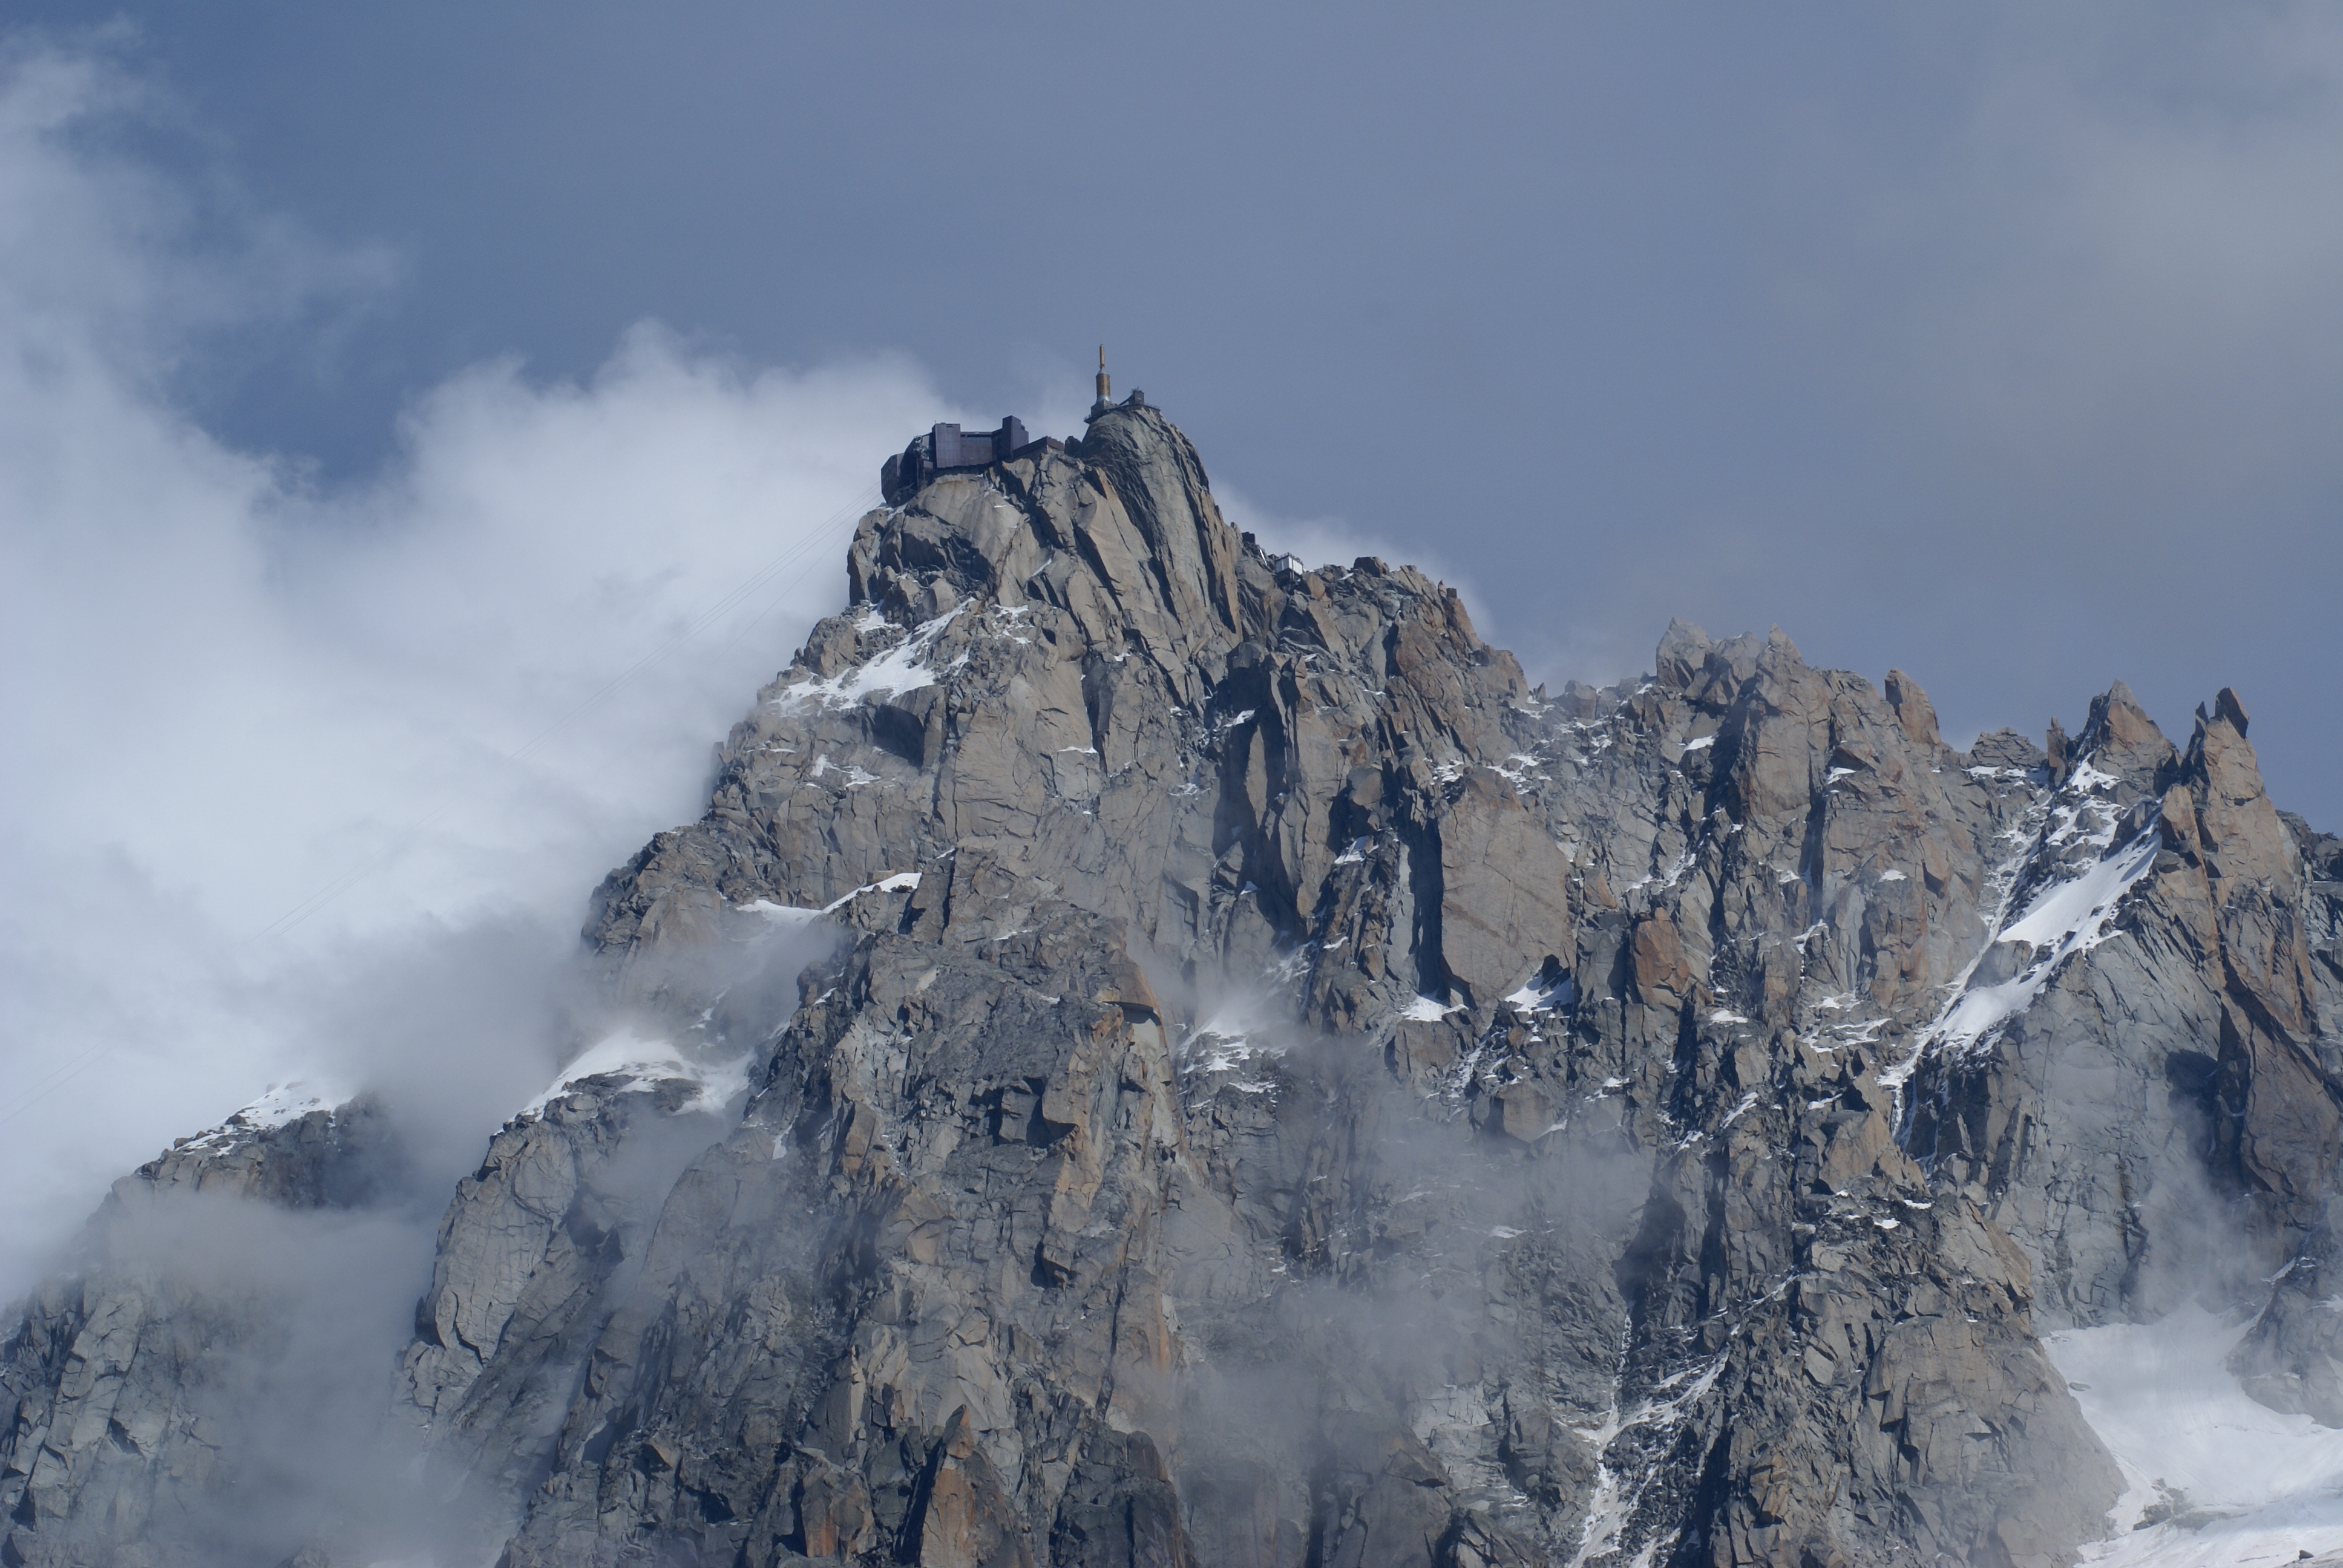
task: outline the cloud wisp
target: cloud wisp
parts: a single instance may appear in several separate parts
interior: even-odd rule
[[[235,449],[206,434],[175,393],[209,334],[267,310],[359,308],[397,274],[377,251],[337,249],[268,215],[217,211],[121,147],[159,100],[103,51],[18,46],[1,56],[0,380],[0,650],[11,671],[0,859],[9,889],[0,940],[0,1293],[20,1289],[116,1175],[287,1078],[406,1081],[456,1146],[477,1141],[556,1066],[559,987],[587,892],[651,832],[698,812],[709,746],[838,593],[844,539],[875,493],[875,455],[949,410],[912,363],[880,359],[798,371],[755,368],[650,324],[633,328],[590,378],[546,383],[511,361],[480,364],[417,397],[402,420],[395,459],[362,485],[320,487],[295,459]]]

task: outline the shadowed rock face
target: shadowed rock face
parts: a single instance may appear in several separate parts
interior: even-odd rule
[[[2338,1157],[2338,852],[2268,802],[2233,693],[2176,749],[2117,685],[2046,752],[2005,731],[1955,752],[1916,682],[1811,669],[1782,634],[1720,641],[1672,624],[1650,679],[1549,695],[1478,638],[1455,595],[1403,567],[1289,570],[1222,523],[1189,443],[1154,410],[1120,407],[1069,450],[940,478],[856,531],[846,613],[824,621],[726,740],[708,814],[654,840],[597,891],[586,940],[618,1000],[699,1050],[751,1063],[748,1102],[711,1125],[684,1082],[585,1084],[507,1126],[450,1206],[395,1400],[440,1490],[508,1525],[507,1564],[868,1563],[1159,1565],[2071,1562],[2121,1489],[2036,1330],[2154,1316],[2196,1293],[2267,1308],[2236,1369],[2266,1402],[2343,1421],[2328,1203]],[[749,938],[820,922],[837,941],[811,968],[759,972]]]

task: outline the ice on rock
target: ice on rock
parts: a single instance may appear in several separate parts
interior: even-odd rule
[[[915,890],[920,885],[921,872],[895,873],[874,883],[863,885],[821,907],[788,906],[768,900],[758,900],[736,907],[744,912],[756,914],[775,924],[785,927],[802,926],[843,909],[858,898],[870,893]]]
[[[566,1066],[548,1087],[515,1113],[518,1119],[536,1115],[576,1083],[593,1078],[618,1076],[629,1081],[620,1092],[649,1092],[660,1082],[679,1080],[696,1084],[696,1092],[681,1110],[716,1113],[748,1090],[749,1052],[713,1064],[691,1059],[669,1041],[642,1035],[629,1025],[611,1032]]]
[[[2321,1553],[2343,1548],[2343,1430],[2321,1427],[2306,1415],[2278,1412],[2250,1399],[2226,1369],[2225,1361],[2247,1330],[2190,1303],[2153,1324],[2118,1324],[2046,1334],[2043,1344],[2097,1435],[2116,1458],[2129,1487],[2109,1517],[2109,1540],[2084,1547],[2083,1563],[2099,1568],[2225,1568],[2229,1564],[2294,1562],[2298,1553]],[[2165,1517],[2140,1529],[2150,1507]]]
[[[1502,1000],[1520,1010],[1532,1012],[1570,1008],[1575,999],[1574,980],[1565,974],[1560,976],[1549,986],[1542,987],[1534,977],[1517,990]]]
[[[262,1095],[231,1114],[223,1123],[192,1136],[182,1147],[200,1152],[213,1152],[231,1146],[239,1139],[282,1126],[317,1111],[337,1110],[352,1098],[352,1091],[310,1080],[269,1084]]]
[[[1899,1087],[1932,1051],[1966,1052],[1989,1043],[2002,1025],[2031,1006],[2069,957],[2090,950],[2111,938],[2123,896],[2151,869],[2161,841],[2157,829],[2151,826],[2121,848],[2107,853],[2080,874],[2044,888],[2015,918],[2006,920],[1987,947],[2024,943],[2033,953],[2022,972],[1998,984],[1969,987],[1956,996],[1906,1060],[1883,1076],[1883,1082]]]
[[[966,660],[965,653],[940,672],[929,661],[937,639],[965,606],[960,606],[917,628],[901,644],[855,667],[828,678],[796,682],[771,701],[776,708],[811,704],[826,709],[848,708],[875,696],[898,696],[938,683],[940,676]],[[877,630],[859,624],[858,629]]]
[[[313,1112],[335,1109],[351,1098],[347,1092],[299,1081],[270,1085],[264,1094],[235,1113],[229,1121],[258,1129],[278,1126]]]

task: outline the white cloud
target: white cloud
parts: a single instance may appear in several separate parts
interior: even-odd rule
[[[0,840],[0,1292],[16,1286],[123,1170],[342,1049],[319,1020],[371,1009],[368,1049],[480,1082],[450,1104],[516,1103],[550,1070],[549,1040],[514,1040],[530,1009],[487,1006],[466,1040],[431,986],[497,987],[449,933],[505,954],[515,994],[539,995],[569,947],[591,886],[656,829],[698,814],[709,748],[789,653],[808,620],[840,602],[844,544],[885,453],[933,418],[951,417],[915,365],[880,360],[801,371],[754,369],[641,326],[584,385],[538,383],[510,363],[478,366],[416,402],[387,472],[357,487],[318,489],[293,464],[222,446],[173,405],[166,389],[203,336],[282,298],[356,299],[390,273],[377,256],[337,253],[265,216],[238,218],[233,245],[207,238],[184,191],[103,147],[151,101],[100,55],[28,51],[0,59],[0,654],[9,673]]]

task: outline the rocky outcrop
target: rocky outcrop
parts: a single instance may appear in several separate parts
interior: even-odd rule
[[[1225,525],[1188,441],[1151,407],[1101,412],[1081,441],[933,479],[857,528],[845,613],[825,619],[726,740],[703,819],[658,837],[597,891],[586,942],[612,995],[676,1070],[581,1077],[504,1127],[446,1212],[394,1402],[435,1488],[522,1565],[607,1563],[1246,1564],[2071,1563],[2123,1486],[2040,1346],[2036,1328],[2151,1318],[2188,1298],[2261,1311],[2236,1370],[2267,1402],[2339,1420],[2331,1292],[2343,910],[2338,846],[2274,809],[2228,691],[2176,749],[2118,684],[2044,749],[2005,730],[1955,750],[1916,681],[1813,669],[1784,634],[1723,639],[1672,623],[1648,679],[1549,693],[1480,638],[1453,591],[1373,558],[1305,572]],[[710,1094],[717,1064],[745,1064],[746,1097]]]
[[[377,1110],[366,1099],[338,1107],[275,1093],[222,1126],[189,1139],[119,1182],[74,1246],[70,1267],[20,1306],[0,1350],[0,1559],[14,1564],[205,1563],[258,1550],[280,1556],[298,1546],[328,1507],[323,1497],[298,1498],[285,1517],[254,1519],[236,1509],[237,1489],[267,1478],[281,1463],[244,1402],[270,1381],[256,1366],[301,1336],[290,1320],[310,1303],[286,1283],[287,1251],[322,1234],[297,1219],[362,1205],[398,1176],[400,1156]],[[287,1230],[256,1221],[247,1205],[295,1219]],[[309,1389],[320,1422],[331,1422],[329,1392]]]
[[[2337,1237],[2338,1203],[2330,1194],[2324,1212],[2272,1281],[2266,1304],[2230,1359],[2229,1365],[2254,1397],[2280,1411],[2305,1412],[2327,1426],[2343,1426],[2343,1314],[2335,1305],[2343,1295],[2343,1240]],[[2303,860],[2308,884],[2303,922],[2310,977],[2311,1008],[2329,1030],[2306,1041],[2316,1050],[2320,1079],[2328,1085],[2343,1080],[2332,1023],[2343,1003],[2343,839],[2316,833],[2300,818],[2280,813]],[[2321,1108],[2315,1099],[2308,1109],[2315,1116]]]
[[[2227,695],[2181,753],[2117,686],[2046,753],[2006,732],[1955,752],[1917,682],[1812,670],[1781,634],[1725,641],[1672,625],[1649,681],[1546,695],[1480,638],[1446,589],[1373,559],[1308,573],[1270,560],[1221,524],[1188,445],[1152,410],[1120,408],[1075,447],[934,483],[857,531],[847,613],[824,622],[729,740],[709,816],[655,842],[600,891],[588,940],[623,992],[685,1009],[678,960],[740,920],[848,902],[855,945],[808,977],[739,1131],[684,1177],[628,1302],[609,1320],[512,1561],[623,1560],[642,1552],[954,1562],[1477,1563],[1684,1558],[1862,1563],[1911,1549],[1976,1563],[2067,1562],[2120,1488],[2034,1337],[2036,1301],[2060,1324],[2153,1313],[2205,1278],[2222,1203],[2250,1208],[2255,1248],[2221,1258],[2232,1294],[2314,1211],[2325,1124],[2288,1063],[2319,1063],[2320,927]],[[2191,1050],[2262,1109],[2217,1147]]]
[[[1966,1558],[2046,1562],[2095,1531],[2117,1482],[2031,1336],[2033,1263],[1967,1195],[1940,1191],[1897,1145],[1896,1064],[1992,936],[2007,835],[2042,809],[2038,755],[2009,738],[1967,759],[1945,745],[1919,687],[1810,670],[1783,637],[1722,643],[1672,627],[1654,682],[1547,698],[1476,637],[1452,593],[1376,560],[1307,574],[1272,564],[1219,522],[1187,444],[1152,411],[1116,410],[1075,448],[940,481],[858,531],[847,614],[823,623],[728,742],[711,813],[656,842],[603,888],[588,937],[622,988],[663,996],[675,955],[753,910],[804,910],[918,876],[791,1024],[740,1133],[688,1176],[723,1193],[664,1219],[654,1255],[749,1261],[721,1287],[649,1271],[595,1353],[620,1374],[574,1413],[514,1560],[623,1556],[684,1536],[701,1555],[886,1553],[918,1560],[1079,1561],[1068,1509],[1123,1496],[1165,1562],[1500,1562],[1701,1550],[1724,1561],[1864,1561],[1901,1543]],[[1116,982],[1122,1027],[1051,1012],[1105,1004],[1073,957],[1026,960],[1011,950],[1101,919],[1121,934],[1084,939],[1156,978],[1144,1004]],[[677,1332],[767,1292],[800,1325],[783,1362]],[[755,1399],[710,1388],[722,1423],[689,1421],[679,1355],[779,1378]],[[1103,1038],[1121,1085],[1110,1101],[1069,1041]],[[780,1260],[770,1214],[823,1214]],[[930,1546],[939,1495],[971,1524]],[[1014,1019],[957,1056],[957,1032]]]
[[[496,1522],[543,1479],[549,1439],[585,1376],[587,1356],[640,1267],[649,1230],[678,1176],[722,1131],[694,1081],[612,1073],[570,1081],[541,1108],[513,1119],[495,1136],[482,1167],[461,1182],[439,1229],[430,1285],[415,1310],[416,1338],[399,1361],[397,1400],[402,1416],[427,1435],[430,1467],[445,1487],[462,1488],[482,1522]]]
[[[1439,870],[1445,788],[1475,766],[1486,776],[1455,830],[1490,849],[1550,850],[1504,829],[1503,765],[1534,728],[1514,704],[1527,690],[1513,659],[1480,643],[1455,596],[1413,572],[1367,562],[1344,574],[1279,574],[1218,518],[1189,445],[1151,409],[1102,417],[1074,457],[1051,453],[930,484],[912,508],[864,518],[850,552],[853,610],[817,626],[800,662],[776,680],[727,742],[709,817],[655,841],[600,893],[589,940],[616,964],[662,972],[671,948],[712,938],[728,905],[817,906],[970,848],[1072,904],[1130,921],[1152,950],[1182,962],[1232,963],[1249,980],[1312,926],[1322,898],[1389,879],[1363,871],[1367,849],[1408,859],[1407,925],[1393,933],[1383,900],[1362,910],[1395,997],[1450,983]],[[1527,952],[1527,926],[1458,941],[1455,963],[1493,975]],[[1545,888],[1523,916],[1563,917],[1529,967],[1568,934],[1560,901]],[[1340,1011],[1349,988],[1319,1000]]]
[[[2299,846],[2265,796],[2236,698],[2225,689],[2182,753],[2168,746],[2120,686],[2098,702],[2078,746],[2083,760],[2040,808],[2041,828],[2012,870],[2002,931],[1929,1041],[1933,1049],[1915,1081],[1914,1149],[1982,1202],[2042,1263],[2054,1321],[2084,1324],[2160,1316],[2212,1282],[2215,1300],[2234,1299],[2284,1261],[2321,1211],[2338,1166],[2338,1080],[2321,1023],[2308,931],[2314,920]]]
[[[1157,1257],[1170,1201],[1199,1201],[1175,1163],[1178,1103],[1158,1005],[1110,924],[1053,903],[1014,900],[1014,882],[969,857],[901,917],[915,930],[870,933],[790,1024],[743,1126],[695,1166],[669,1198],[635,1288],[594,1346],[582,1392],[563,1422],[548,1480],[509,1554],[513,1563],[615,1561],[647,1537],[685,1539],[702,1558],[762,1563],[887,1549],[914,1562],[1036,1562],[1051,1534],[1099,1543],[1086,1560],[1111,1561],[1119,1496],[1122,1546],[1180,1562],[1188,1546],[1175,1510],[1147,1504],[1165,1483],[1147,1415],[1174,1342],[1160,1283],[1134,1262]]]

